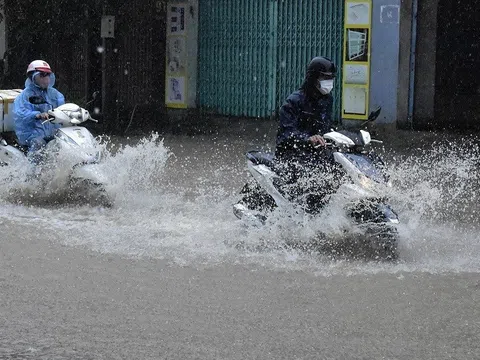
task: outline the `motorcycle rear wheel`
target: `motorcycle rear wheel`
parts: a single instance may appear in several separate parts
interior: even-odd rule
[[[243,196],[240,202],[246,206],[251,210],[262,212],[269,212],[273,210],[276,206],[274,199],[267,193],[257,184],[252,181],[246,183],[240,192]]]

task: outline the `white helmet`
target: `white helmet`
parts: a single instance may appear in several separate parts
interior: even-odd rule
[[[27,70],[27,74],[32,71],[39,71],[48,73],[52,73],[52,71],[50,65],[46,62],[42,60],[34,60],[28,65]]]

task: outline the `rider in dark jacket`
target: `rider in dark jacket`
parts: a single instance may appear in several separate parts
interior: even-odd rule
[[[307,204],[311,211],[320,205],[326,194],[331,193],[330,178],[327,182],[327,168],[331,168],[333,164],[327,150],[320,150],[326,145],[322,135],[331,130],[333,122],[332,116],[333,100],[331,92],[336,74],[336,67],[330,59],[323,57],[315,57],[308,66],[304,82],[300,88],[289,96],[280,109],[280,116],[276,144],[276,157],[277,167],[289,185],[294,184],[290,191],[295,197],[307,193],[316,195],[308,197]],[[300,179],[306,180],[309,185],[299,184]],[[312,176],[319,173],[326,176]]]
[[[276,148],[276,156],[284,158],[303,156],[310,156],[315,146],[325,144],[322,135],[330,130],[332,125],[332,112],[333,98],[330,93],[333,87],[334,79],[336,75],[336,68],[332,61],[324,57],[317,57],[312,60],[308,66],[304,82],[300,89],[291,94],[280,109],[280,121],[277,135]]]

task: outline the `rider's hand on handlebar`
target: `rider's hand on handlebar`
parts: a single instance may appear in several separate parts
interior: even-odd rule
[[[36,119],[40,119],[47,120],[51,117],[50,116],[48,113],[39,113],[41,114],[36,114]]]
[[[308,140],[310,143],[316,147],[321,146],[326,146],[326,142],[325,141],[321,135],[314,135],[310,137],[309,136]]]

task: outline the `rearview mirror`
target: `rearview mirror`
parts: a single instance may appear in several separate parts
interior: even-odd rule
[[[85,105],[87,106],[96,100],[97,96],[99,95],[99,91],[94,91],[96,92],[93,92],[91,99],[92,100],[87,101]]]
[[[43,97],[34,95],[34,96],[29,97],[29,102],[35,105],[44,104],[46,103],[46,101]]]
[[[378,117],[379,116],[381,111],[381,107],[379,106],[372,111],[368,117],[368,121],[375,121]]]

